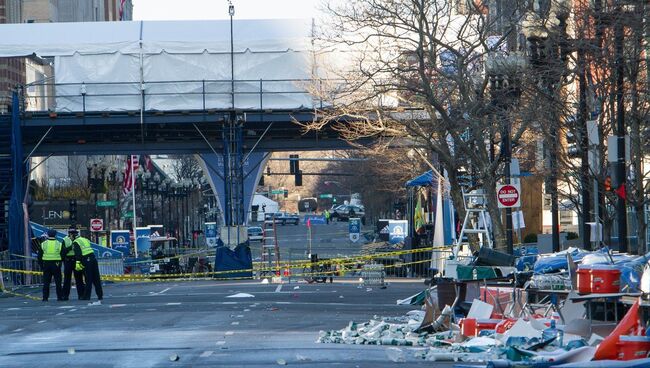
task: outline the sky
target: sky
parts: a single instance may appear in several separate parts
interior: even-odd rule
[[[228,19],[228,0],[133,0],[133,20],[190,20],[213,19]],[[267,19],[290,18],[310,18],[317,17],[318,8],[323,0],[232,0],[235,10],[235,19]]]

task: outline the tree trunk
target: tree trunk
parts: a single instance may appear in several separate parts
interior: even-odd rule
[[[483,182],[483,188],[486,194],[488,212],[492,221],[492,228],[495,242],[494,249],[506,252],[507,246],[505,231],[503,226],[502,215],[501,211],[498,207],[496,193],[496,186],[497,184],[495,176],[485,175]]]

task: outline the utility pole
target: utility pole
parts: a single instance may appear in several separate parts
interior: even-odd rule
[[[578,124],[581,132],[580,136],[581,158],[581,189],[582,207],[581,211],[582,223],[582,241],[584,250],[591,250],[591,245],[590,238],[591,230],[589,223],[592,217],[591,210],[591,199],[589,187],[589,173],[590,169],[589,160],[589,141],[587,123],[587,119],[586,82],[585,59],[584,50],[581,44],[577,46],[577,55],[579,79],[579,103]]]
[[[614,23],[615,51],[616,81],[616,118],[615,131],[617,139],[617,159],[616,163],[617,195],[616,208],[617,216],[618,234],[619,252],[628,252],[627,225],[626,186],[625,151],[625,136],[626,132],[625,125],[624,88],[624,77],[625,67],[623,58],[624,38],[624,30],[621,17],[623,13],[619,0],[615,9]]]

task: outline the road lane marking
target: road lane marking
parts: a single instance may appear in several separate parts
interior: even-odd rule
[[[177,302],[169,302],[171,303],[166,303],[166,305],[171,306],[180,305],[183,303]]]
[[[228,331],[224,333],[226,334],[224,335],[229,336],[234,335],[234,332],[232,331]]]
[[[161,295],[165,293],[166,292],[172,288],[170,287],[167,288],[159,292],[153,292],[152,295]]]
[[[222,345],[223,345],[227,342],[223,340],[220,341],[217,341],[216,344],[217,346]]]
[[[232,325],[239,325],[239,321],[235,321],[230,324]]]
[[[199,356],[205,358],[210,356],[215,352],[213,351],[205,351]]]
[[[283,285],[281,283],[280,286],[279,284],[275,290],[276,293],[280,292],[282,288]]]

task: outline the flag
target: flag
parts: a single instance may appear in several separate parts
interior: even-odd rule
[[[624,200],[626,200],[626,188],[624,183],[620,185],[619,188],[615,189],[615,193],[621,198]]]
[[[127,163],[124,175],[123,188],[123,194],[126,196],[131,192],[132,188],[133,181],[131,176],[132,172],[138,171],[139,165],[139,155],[131,155],[127,157]]]
[[[433,245],[434,247],[445,246],[444,233],[444,220],[442,212],[443,211],[442,198],[442,194],[443,188],[442,183],[442,179],[438,177],[438,184],[436,201],[435,222]]]
[[[423,232],[424,224],[424,219],[423,210],[421,204],[421,198],[418,192],[418,200],[415,208],[414,221],[414,225],[416,233],[421,233],[422,230]]]
[[[124,13],[124,9],[126,0],[120,0],[119,13],[119,20],[121,21],[125,19],[123,19]]]
[[[143,158],[144,164],[143,162],[143,167],[145,171],[152,172],[154,168],[152,159],[151,158],[149,155],[144,155]]]

